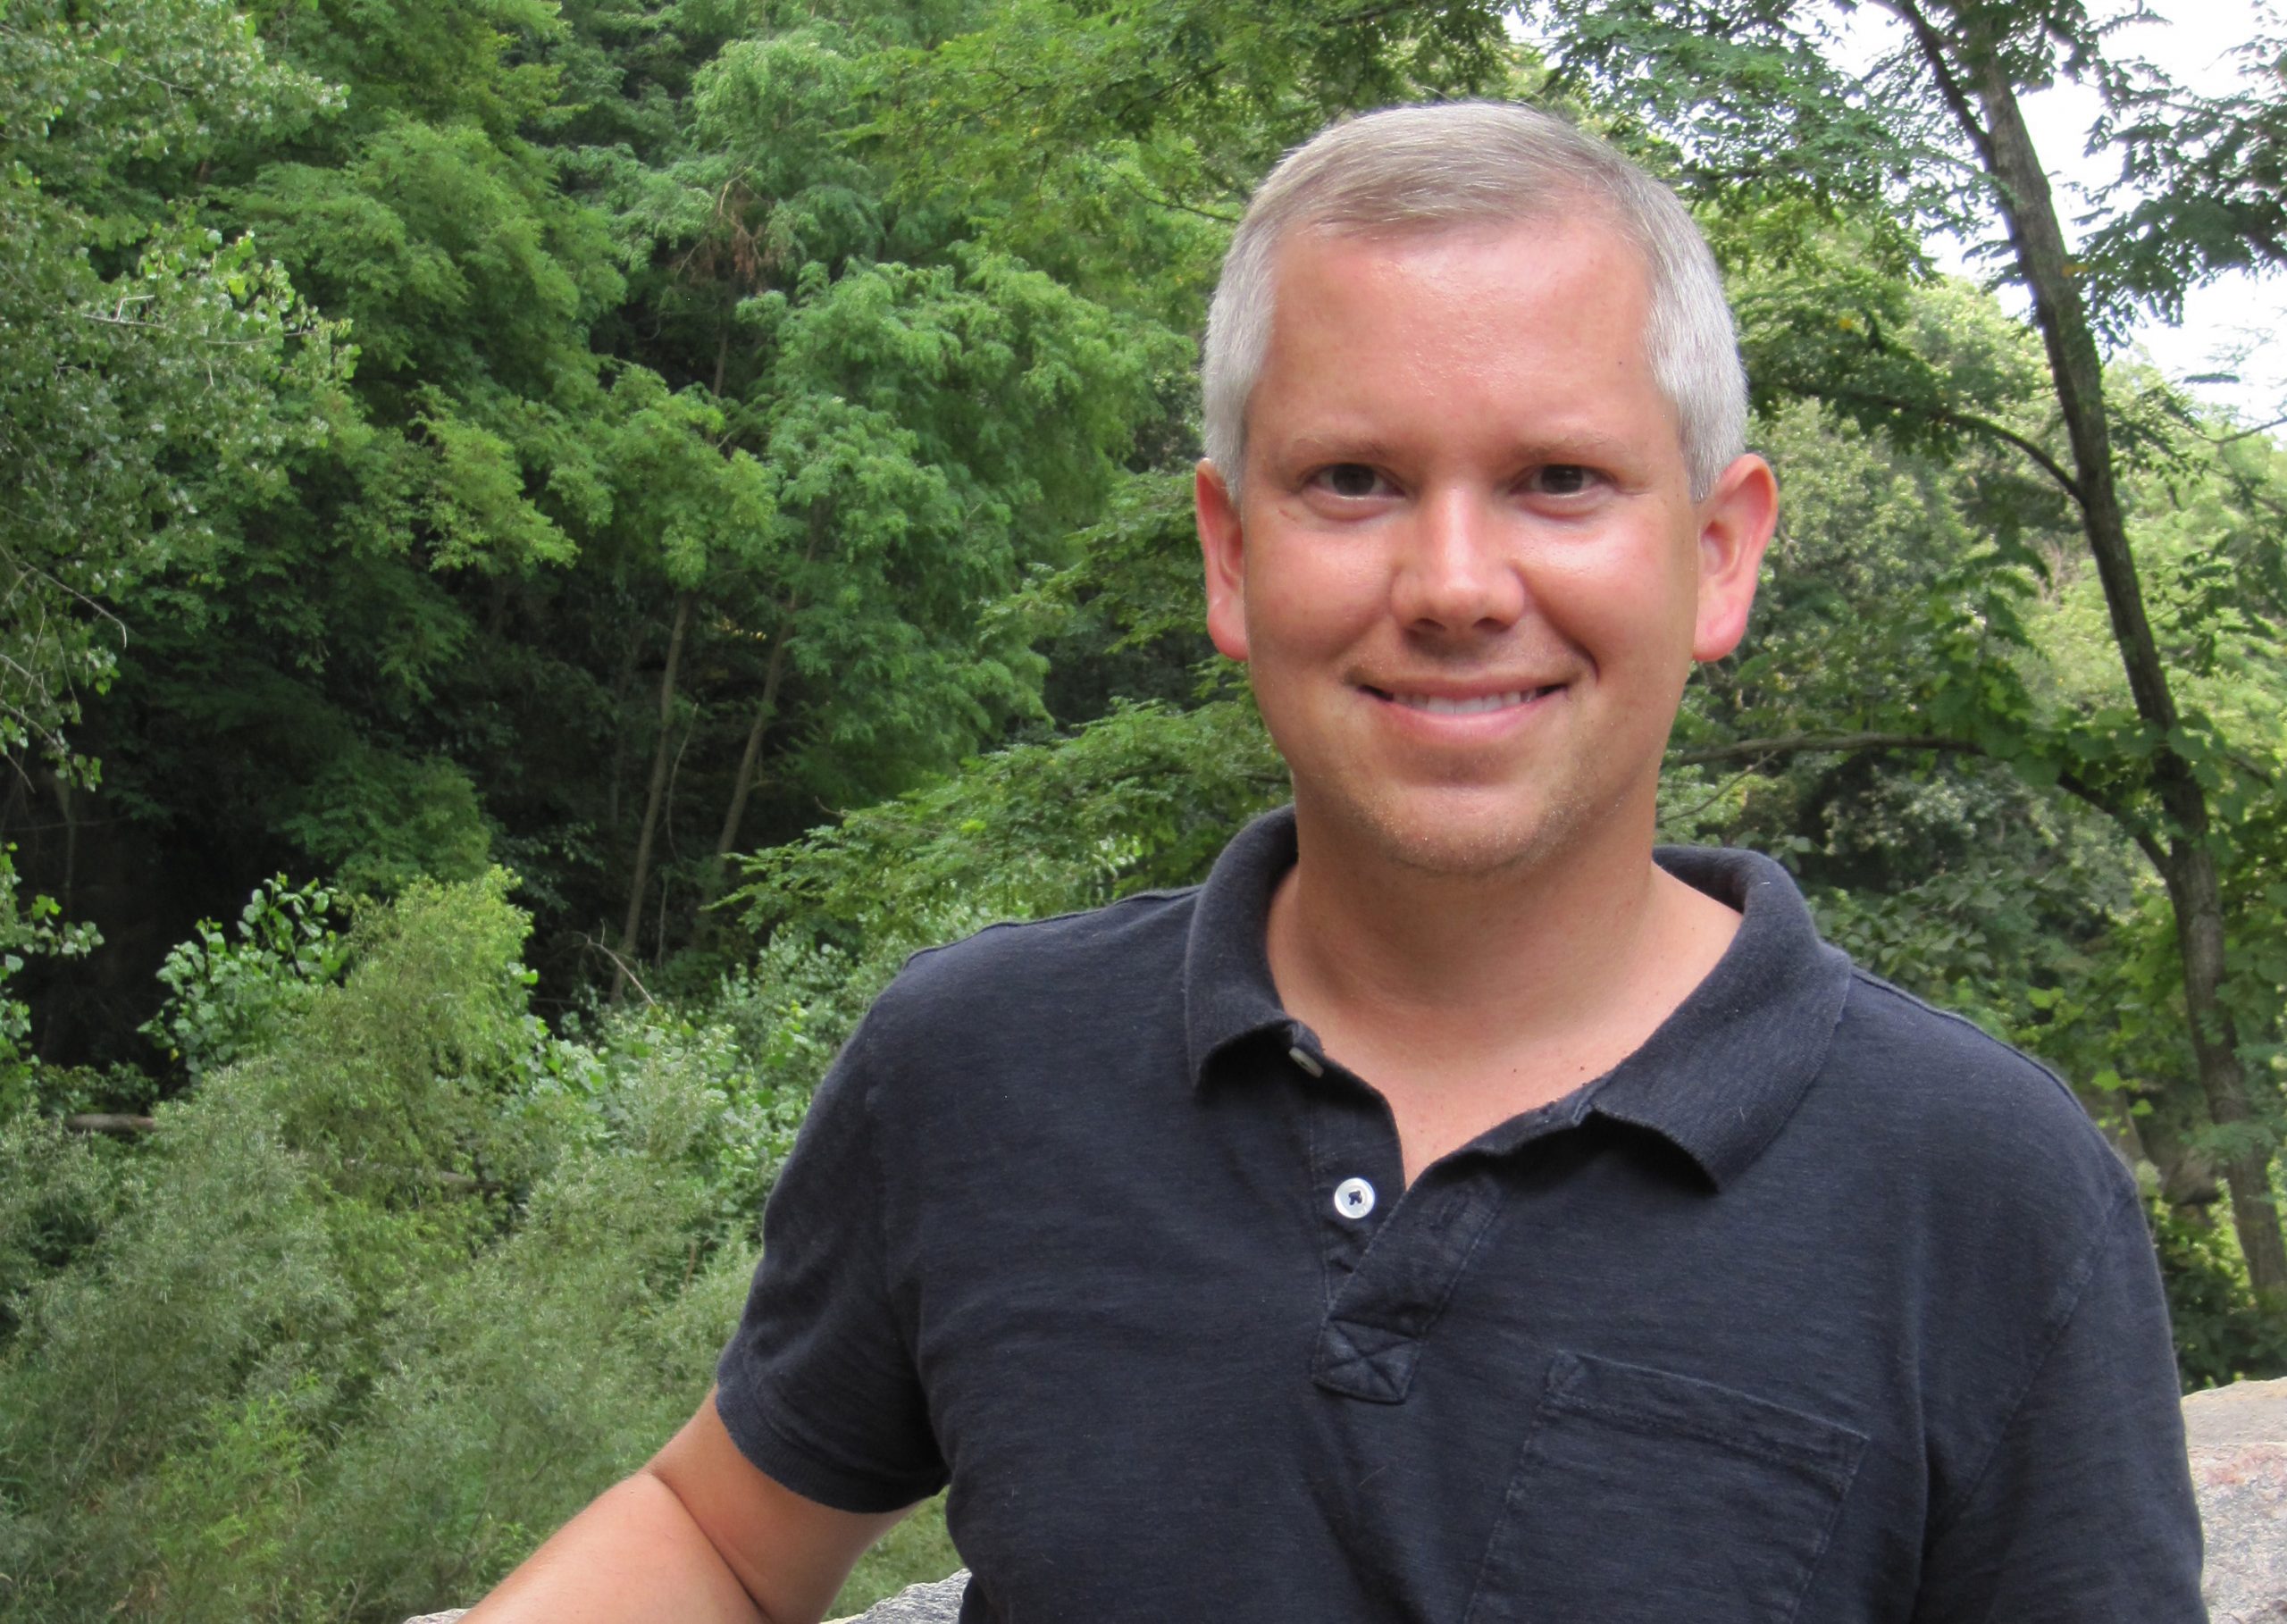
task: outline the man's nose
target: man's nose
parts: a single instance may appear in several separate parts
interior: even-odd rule
[[[1407,627],[1453,632],[1505,628],[1524,615],[1529,594],[1504,521],[1480,496],[1463,490],[1425,495],[1415,510],[1392,583],[1394,614]]]

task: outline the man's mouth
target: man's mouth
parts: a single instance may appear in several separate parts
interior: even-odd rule
[[[1487,714],[1521,705],[1544,695],[1556,691],[1558,684],[1462,698],[1397,692],[1376,689],[1369,689],[1378,698],[1408,708],[1441,716],[1469,716]]]

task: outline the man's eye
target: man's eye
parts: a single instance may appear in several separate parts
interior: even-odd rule
[[[1592,488],[1598,477],[1594,471],[1581,465],[1548,465],[1537,471],[1534,482],[1542,494],[1557,497],[1568,497],[1584,494]]]
[[[1383,485],[1379,474],[1370,465],[1355,463],[1341,463],[1321,469],[1314,477],[1316,483],[1333,495],[1346,498],[1363,498],[1378,494]]]

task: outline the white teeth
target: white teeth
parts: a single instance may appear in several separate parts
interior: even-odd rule
[[[1466,716],[1489,713],[1523,703],[1527,698],[1543,690],[1516,691],[1470,699],[1457,699],[1395,693],[1389,697],[1402,706],[1436,715]]]

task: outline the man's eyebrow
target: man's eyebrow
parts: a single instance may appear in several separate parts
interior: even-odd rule
[[[1391,460],[1397,454],[1389,443],[1371,436],[1346,436],[1336,433],[1304,433],[1286,441],[1286,450],[1298,463],[1327,460],[1375,463]]]
[[[1590,428],[1521,441],[1512,448],[1512,456],[1521,463],[1539,465],[1587,462],[1606,463],[1629,460],[1638,454],[1632,441]]]

